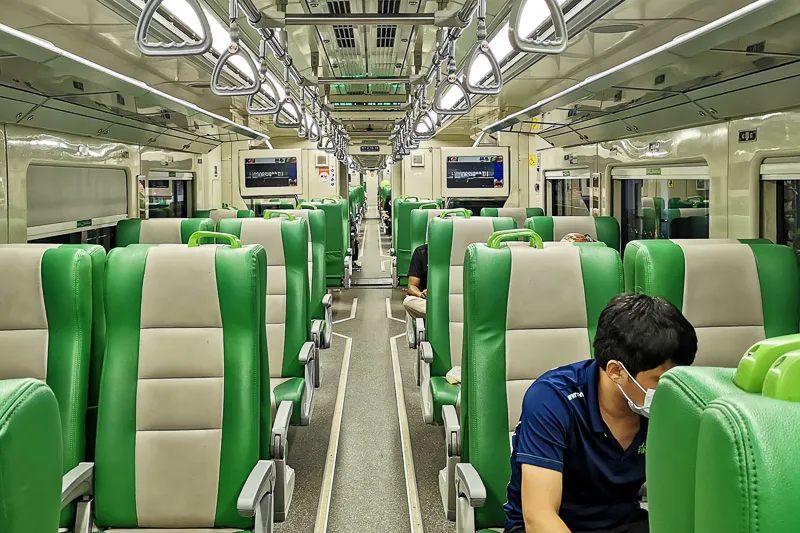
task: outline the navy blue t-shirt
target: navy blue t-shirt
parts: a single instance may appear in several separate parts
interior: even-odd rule
[[[524,526],[521,499],[522,465],[527,464],[563,472],[562,499],[559,515],[572,532],[580,532],[611,528],[646,518],[646,512],[640,509],[637,495],[645,480],[647,419],[642,417],[640,430],[627,450],[623,450],[603,421],[599,408],[597,391],[600,366],[593,360],[587,360],[555,369],[544,374],[530,386],[524,397],[520,419],[512,439],[511,478],[508,488],[508,501],[505,505],[506,530],[516,526]]]

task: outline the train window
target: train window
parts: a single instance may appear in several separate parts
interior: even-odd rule
[[[47,165],[30,165],[27,171],[27,210],[28,240],[34,240],[74,233],[86,232],[90,230],[115,225],[117,221],[128,217],[128,198],[127,175],[123,169],[96,167],[70,167]]]
[[[798,210],[800,206],[800,158],[771,158],[765,160],[761,166],[762,222],[762,236],[770,239],[779,244],[791,246],[800,257],[800,220],[798,220]]]
[[[594,203],[592,183],[588,169],[573,169],[575,170],[552,171],[545,171],[545,178],[547,190],[547,214],[553,216],[588,216],[594,212],[593,208],[599,207]]]
[[[192,194],[193,174],[186,172],[175,172],[151,171],[148,177],[148,204],[149,218],[187,218],[192,216]]]
[[[700,239],[709,237],[709,181],[707,167],[665,167],[663,168],[626,168],[614,169],[612,176],[619,207],[614,211],[620,219],[623,245],[632,240],[643,239]]]
[[[100,228],[73,232],[42,238],[27,241],[34,244],[96,244],[102,246],[107,252],[115,247],[115,226],[109,226]]]

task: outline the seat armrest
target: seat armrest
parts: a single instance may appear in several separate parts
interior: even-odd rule
[[[93,485],[94,463],[90,462],[82,462],[65,474],[62,479],[61,504],[61,510],[74,501],[84,496],[92,495],[93,491]]]
[[[486,489],[477,471],[474,466],[468,463],[460,463],[456,465],[456,483],[457,497],[465,497],[471,508],[478,508],[484,506],[486,499]]]
[[[330,294],[325,294],[322,299],[322,304],[324,308],[331,308],[332,306],[332,295]]]
[[[393,257],[394,256],[396,255],[395,250],[394,248],[390,248],[389,251],[389,255]]]
[[[313,319],[311,322],[311,333],[314,344],[318,347],[321,347],[322,343],[322,338],[324,330],[325,324],[323,320],[317,319]]]
[[[424,341],[425,342],[418,343],[419,347],[420,359],[424,362],[430,364],[433,362],[434,354],[430,342]]]
[[[274,491],[276,476],[276,470],[274,462],[269,460],[259,460],[249,475],[241,491],[237,501],[237,510],[241,516],[250,517],[255,515],[260,502],[268,495]]]
[[[352,257],[353,253],[353,249],[348,247],[346,255],[349,257]]]
[[[271,435],[271,458],[276,460],[285,459],[286,449],[286,445],[288,441],[288,434],[291,418],[293,411],[293,403],[289,401],[282,401],[278,407],[273,423]]]
[[[448,457],[455,457],[461,455],[460,426],[460,422],[454,405],[444,405],[442,408],[443,423],[445,431],[445,435]]]
[[[425,318],[416,318],[414,321],[414,327],[416,331],[416,336],[417,344],[426,340],[425,333],[426,333]]]
[[[298,359],[301,365],[305,366],[310,362],[314,360],[314,353],[315,347],[313,342],[307,340],[302,346],[299,352]]]

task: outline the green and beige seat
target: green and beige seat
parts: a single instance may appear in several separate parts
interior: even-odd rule
[[[62,474],[67,474],[86,459],[87,435],[87,410],[92,349],[92,260],[90,254],[79,246],[64,246],[56,247],[20,245],[0,248],[0,303],[0,379],[33,378],[43,381],[53,390],[59,406],[63,452]],[[72,505],[62,513],[61,524],[64,528],[73,518],[75,509]]]
[[[97,245],[67,244],[60,245],[40,244],[2,244],[0,249],[29,248],[39,247],[44,250],[53,248],[80,249],[89,254],[91,261],[91,291],[92,295],[91,352],[89,371],[86,422],[86,460],[92,460],[94,456],[94,448],[97,414],[97,405],[98,399],[106,332],[104,304],[104,286],[106,253],[104,247]]]
[[[587,234],[596,240],[603,242],[609,247],[620,250],[620,229],[618,221],[614,217],[600,216],[596,217],[588,216],[534,216],[526,221],[526,227],[535,231],[546,242],[559,241],[566,235],[570,233],[578,233]]]
[[[284,210],[283,212],[306,220],[309,227],[309,270],[311,306],[311,320],[323,320],[323,329],[321,347],[325,349],[330,348],[332,337],[332,295],[327,293],[326,280],[326,230],[325,213],[316,206],[309,204],[306,209]],[[319,376],[318,372],[315,376],[319,383]]]
[[[392,227],[392,248],[389,254],[393,256],[392,263],[392,274],[394,286],[407,286],[408,271],[413,251],[411,247],[410,232],[411,222],[410,213],[417,209],[437,209],[441,207],[441,200],[424,199],[416,197],[402,197],[394,200],[392,214],[393,218]]]
[[[326,287],[342,287],[349,288],[352,271],[352,251],[349,247],[350,230],[348,208],[348,202],[340,198],[328,198],[322,200],[303,203],[299,205],[300,209],[316,209],[321,210],[325,213],[326,235]]]
[[[59,515],[62,478],[62,447],[59,405],[51,389],[40,381],[32,378],[0,380],[0,480],[0,530],[4,533],[56,533],[59,529]]]
[[[721,525],[726,518],[721,514],[716,516],[716,528],[696,527],[702,515],[708,517],[707,508],[712,490],[727,491],[727,486],[745,488],[740,482],[715,475],[707,481],[699,475],[713,458],[703,456],[701,449],[710,443],[702,444],[709,410],[722,399],[736,401],[758,397],[766,386],[765,380],[773,364],[786,354],[800,349],[800,334],[763,340],[750,348],[740,360],[737,368],[683,367],[672,369],[662,377],[653,400],[647,443],[647,494],[650,522],[650,531],[654,533],[736,531],[753,531],[745,528],[724,529]],[[740,447],[738,451],[724,448],[733,442],[729,439],[720,439],[715,448],[717,454],[724,454],[727,462],[731,472],[741,473],[740,467],[752,468],[751,446]],[[735,431],[735,424],[730,424],[730,430]],[[741,509],[731,515],[736,517]]]
[[[473,243],[486,241],[495,231],[515,229],[515,222],[511,218],[471,217],[440,217],[431,220],[429,226],[429,262],[426,328],[423,334],[426,340],[418,344],[418,373],[421,390],[423,418],[426,423],[442,424],[442,406],[447,405],[456,405],[459,399],[460,389],[458,375],[460,371],[463,333],[464,257],[468,246]]]
[[[480,212],[480,216],[499,217],[510,217],[514,219],[517,225],[517,228],[524,228],[527,219],[536,216],[544,216],[545,214],[543,208],[533,207],[529,207],[525,208],[482,208]]]
[[[121,531],[271,532],[273,499],[278,510],[281,498],[288,498],[280,476],[292,477],[285,465],[285,439],[292,404],[282,404],[274,424],[264,398],[269,392],[260,379],[259,368],[269,364],[263,356],[266,253],[260,246],[241,247],[233,237],[231,246],[196,246],[201,236],[219,239],[220,235],[197,234],[188,245],[118,247],[108,255],[106,283],[106,302],[108,337],[100,395],[96,460],[61,498],[67,501],[94,496],[94,522],[103,530]],[[75,532],[88,533],[88,526]]]
[[[310,314],[308,268],[308,225],[304,219],[298,219],[284,211],[265,212],[265,218],[221,220],[220,231],[237,236],[243,244],[257,244],[265,248],[267,257],[266,276],[266,343],[269,362],[269,378],[273,412],[284,402],[291,402],[293,406],[292,425],[308,425],[311,419],[316,372],[318,368],[318,350],[322,332],[322,320],[311,321]]]
[[[472,213],[466,209],[441,209],[425,208],[423,209],[415,209],[410,212],[410,247],[412,255],[417,248],[427,243],[429,221],[444,214],[448,217],[459,216],[470,217]],[[416,319],[412,319],[410,315],[406,314],[406,325],[407,337],[409,348],[413,349],[417,349],[417,343],[424,340],[424,328],[425,320],[421,318]]]
[[[700,245],[664,240],[639,241],[635,262],[635,288],[638,292],[665,298],[679,308],[694,327],[698,337],[698,349],[695,366],[733,367],[748,348],[762,339],[797,333],[800,320],[798,296],[800,292],[797,260],[792,248],[769,244],[712,244]]]
[[[208,218],[214,221],[215,229],[220,220],[231,218],[251,218],[255,216],[253,211],[248,209],[239,209],[221,208],[223,209],[201,210],[195,212],[195,218]]]
[[[449,496],[460,533],[503,527],[505,518],[503,508],[510,475],[511,437],[519,420],[523,398],[529,386],[543,373],[556,367],[591,358],[593,341],[600,314],[610,300],[622,292],[622,266],[618,252],[610,247],[581,245],[535,248],[535,237],[529,229],[493,235],[487,244],[470,244],[465,259],[464,285],[471,288],[464,294],[464,342],[460,423],[453,407],[445,407],[445,427],[448,446],[448,467],[440,473],[441,494]],[[504,246],[503,240],[517,239],[521,235],[532,239],[531,245],[514,241]],[[534,302],[549,302],[545,306]]]
[[[116,247],[123,247],[132,244],[187,244],[191,235],[198,231],[215,231],[215,222],[209,218],[192,218],[186,219],[170,218],[168,219],[129,219],[118,221],[116,228]]]
[[[635,240],[627,243],[624,250],[623,259],[623,265],[625,277],[625,292],[629,293],[640,292],[636,287],[641,285],[637,282],[636,275],[637,272],[636,265],[638,253],[642,246],[641,243],[648,242],[647,240]],[[681,246],[716,244],[772,244],[768,239],[735,239],[718,238],[714,239],[671,239],[672,242]]]

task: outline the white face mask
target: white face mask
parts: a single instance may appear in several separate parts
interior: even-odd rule
[[[617,384],[619,389],[628,402],[629,408],[635,413],[647,418],[649,417],[650,408],[655,391],[655,389],[644,389],[632,375],[627,370],[623,364],[619,362],[620,365],[640,390],[645,393],[644,403],[641,407],[635,403],[630,399],[621,386],[622,385]]]

